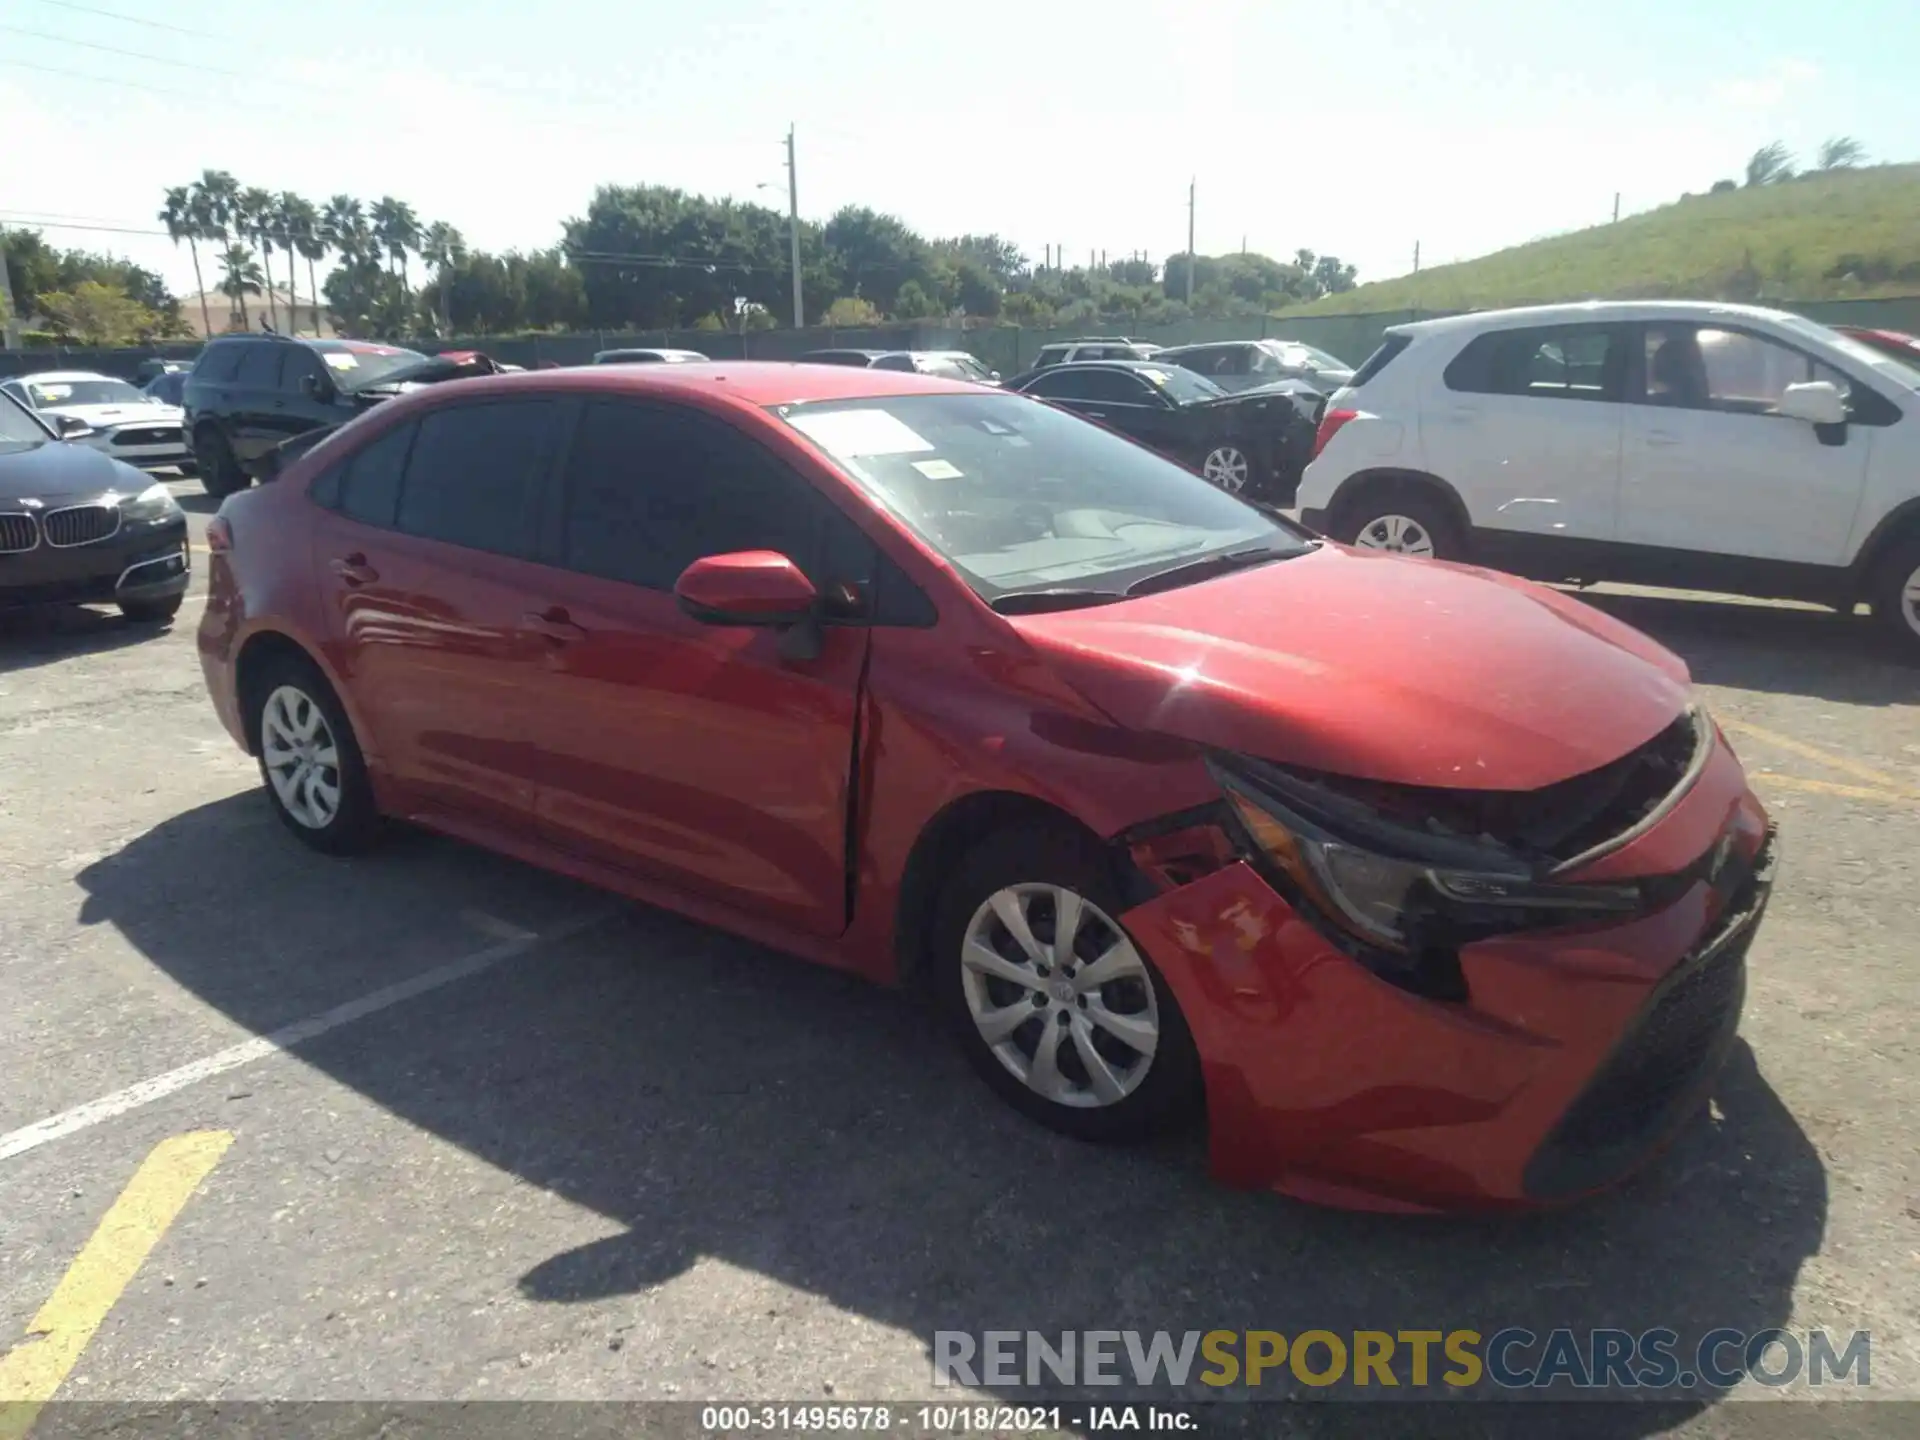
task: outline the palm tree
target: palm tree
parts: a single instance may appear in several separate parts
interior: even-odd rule
[[[330,198],[322,209],[320,236],[330,249],[337,250],[344,259],[356,258],[365,251],[367,230],[361,203],[352,197],[340,193]]]
[[[309,201],[293,192],[283,192],[279,199],[284,243],[288,251],[290,294],[298,302],[294,281],[294,264],[296,257],[306,258],[309,270],[310,294],[314,311],[315,333],[319,333],[319,300],[313,267],[315,261],[325,256],[326,248],[319,238],[321,223],[320,211]]]
[[[258,187],[248,187],[239,195],[237,203],[237,228],[243,236],[252,240],[258,247],[262,260],[262,272],[266,279],[265,297],[271,321],[278,328],[278,319],[271,279],[272,236],[276,206],[274,194]]]
[[[237,180],[228,172],[207,169],[191,189],[202,215],[202,238],[224,241],[228,240],[235,213],[235,206],[240,190]]]
[[[261,294],[263,274],[252,252],[241,244],[230,244],[220,258],[224,276],[220,289],[240,307],[243,329],[252,329],[246,304],[246,294]]]
[[[1827,140],[1819,147],[1816,168],[1821,171],[1852,169],[1867,159],[1865,148],[1858,140],[1851,137],[1842,136]]]
[[[391,262],[396,262],[403,287],[407,285],[407,253],[418,249],[421,237],[420,221],[411,206],[390,196],[384,196],[372,206],[370,218],[373,238],[386,252]]]
[[[212,335],[210,314],[201,268],[197,253],[197,241],[200,237],[199,215],[191,188],[187,186],[170,187],[165,193],[163,209],[156,217],[165,225],[170,238],[176,247],[183,238],[189,245],[203,317],[204,335]]]
[[[1750,157],[1746,169],[1746,185],[1759,186],[1790,180],[1794,177],[1793,155],[1781,141],[1776,140],[1758,150]]]
[[[456,228],[444,222],[435,222],[426,228],[420,248],[422,259],[435,269],[439,295],[439,307],[442,337],[450,336],[452,332],[449,292],[452,268],[465,262],[466,256],[464,238]]]

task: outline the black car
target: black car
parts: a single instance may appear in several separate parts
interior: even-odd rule
[[[190,556],[185,515],[165,485],[92,447],[62,441],[37,418],[9,398],[0,395],[0,608],[63,603],[114,602],[131,622],[162,623],[178,611],[190,578]]]
[[[1181,367],[1150,361],[1100,361],[1057,364],[1015,380],[1010,387],[1092,418],[1185,465],[1225,490],[1278,504],[1290,503],[1312,448],[1316,412],[1323,398],[1308,386],[1294,382],[1233,394]]]
[[[373,404],[421,384],[497,372],[502,367],[478,351],[431,357],[409,349],[354,340],[300,339],[267,333],[218,337],[208,344],[185,382],[183,400],[190,441],[207,494],[221,498],[270,473],[267,457],[284,441],[318,427],[340,424]]]

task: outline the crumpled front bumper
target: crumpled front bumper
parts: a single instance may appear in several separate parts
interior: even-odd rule
[[[1459,951],[1469,997],[1459,1004],[1426,1000],[1381,980],[1335,946],[1242,859],[1129,910],[1121,919],[1166,978],[1190,1026],[1205,1069],[1212,1173],[1225,1184],[1273,1188],[1306,1200],[1360,1208],[1409,1211],[1516,1208],[1562,1202],[1616,1182],[1656,1152],[1704,1101],[1734,1036],[1744,989],[1744,955],[1771,891],[1773,831],[1724,739],[1693,788],[1657,826],[1575,878],[1600,880],[1694,872],[1696,878],[1662,909],[1620,923],[1496,937]]]

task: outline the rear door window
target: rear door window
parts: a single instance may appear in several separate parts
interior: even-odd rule
[[[1443,375],[1446,386],[1454,392],[1548,399],[1597,401],[1620,398],[1619,374],[1626,353],[1619,330],[1601,325],[1572,325],[1491,332],[1474,338],[1448,365]]]
[[[1349,383],[1352,387],[1357,388],[1366,384],[1376,377],[1411,344],[1411,337],[1404,335],[1388,335],[1355,373]]]
[[[256,343],[246,347],[240,362],[236,380],[238,384],[251,388],[271,390],[278,389],[283,360],[290,347],[272,343]]]
[[[235,379],[245,346],[237,344],[211,345],[202,355],[193,370],[194,377],[219,383],[231,382]]]
[[[360,522],[388,529],[394,528],[404,470],[417,426],[405,423],[391,429],[358,450],[339,470],[337,499],[330,494],[332,487],[325,475],[315,484],[314,498],[320,503],[335,503],[340,512]]]
[[[396,517],[397,528],[406,533],[470,549],[526,558],[536,552],[539,489],[554,454],[560,407],[557,401],[540,399],[460,405],[434,411],[422,418],[406,467]]]

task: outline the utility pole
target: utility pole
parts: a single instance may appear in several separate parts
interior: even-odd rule
[[[19,319],[11,287],[4,236],[0,236],[0,347],[11,349],[20,349]]]
[[[789,176],[790,222],[790,258],[792,278],[793,325],[796,330],[805,329],[801,264],[800,229],[797,200],[797,173],[794,125],[790,123],[786,144]]]
[[[1620,209],[1620,192],[1616,192],[1614,197],[1613,214],[1613,222],[1618,224]]]
[[[1420,264],[1420,242],[1416,239],[1413,255],[1413,277],[1415,282],[1412,307],[1413,313],[1418,314],[1419,304],[1417,281]]]
[[[1190,179],[1189,196],[1189,226],[1185,288],[1185,303],[1190,310],[1193,299],[1195,261],[1195,205],[1197,189],[1197,178]]]

